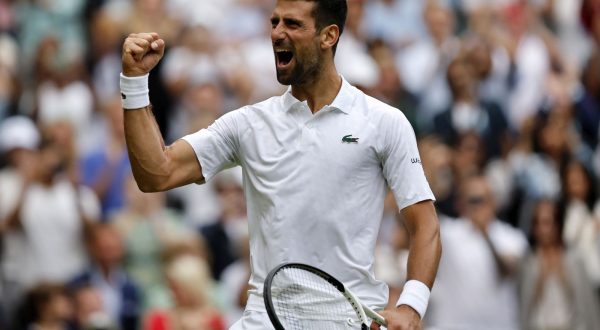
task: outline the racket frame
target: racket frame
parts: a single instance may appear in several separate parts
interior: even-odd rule
[[[338,289],[351,305],[359,318],[362,330],[368,330],[369,328],[367,316],[371,318],[380,325],[387,326],[386,320],[380,315],[368,306],[362,304],[358,298],[341,282],[331,275],[324,271],[315,267],[301,263],[283,263],[273,269],[268,275],[264,283],[263,296],[268,316],[276,330],[285,330],[278,318],[276,314],[272,299],[271,287],[273,279],[277,273],[286,268],[295,268],[304,270],[314,274],[325,280]]]

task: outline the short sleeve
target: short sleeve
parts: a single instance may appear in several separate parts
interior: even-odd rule
[[[410,124],[403,114],[399,110],[396,112],[389,113],[382,122],[380,133],[382,150],[380,155],[382,162],[384,176],[395,197],[395,199],[400,210],[406,207],[425,200],[436,200],[426,179],[419,154],[414,131]]]
[[[182,139],[191,145],[195,152],[201,167],[203,176],[206,181],[210,180],[213,176],[222,170],[239,165],[238,156],[238,133],[240,130],[238,123],[238,118],[242,113],[242,108],[228,113],[219,118],[211,125],[207,129],[203,129],[195,133],[185,136]]]

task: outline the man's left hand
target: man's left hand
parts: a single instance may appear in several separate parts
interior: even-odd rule
[[[387,329],[390,330],[418,330],[422,329],[421,324],[421,320],[420,316],[414,309],[406,305],[402,305],[392,310],[385,310],[380,313],[386,320],[388,324]],[[380,325],[373,321],[370,328],[372,330],[377,330],[381,329]]]

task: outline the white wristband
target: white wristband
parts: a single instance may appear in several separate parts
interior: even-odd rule
[[[415,280],[409,280],[404,284],[403,290],[399,299],[396,306],[404,305],[408,305],[418,312],[418,313],[422,319],[427,309],[430,293],[429,288],[423,283],[419,281]]]
[[[123,108],[126,110],[144,108],[150,104],[149,97],[149,92],[148,81],[149,73],[143,76],[133,77],[124,76],[122,72],[120,75],[120,85]]]

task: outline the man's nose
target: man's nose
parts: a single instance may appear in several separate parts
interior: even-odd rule
[[[285,31],[281,23],[278,24],[272,28],[271,33],[271,38],[273,43],[279,42],[285,39],[286,36]]]

